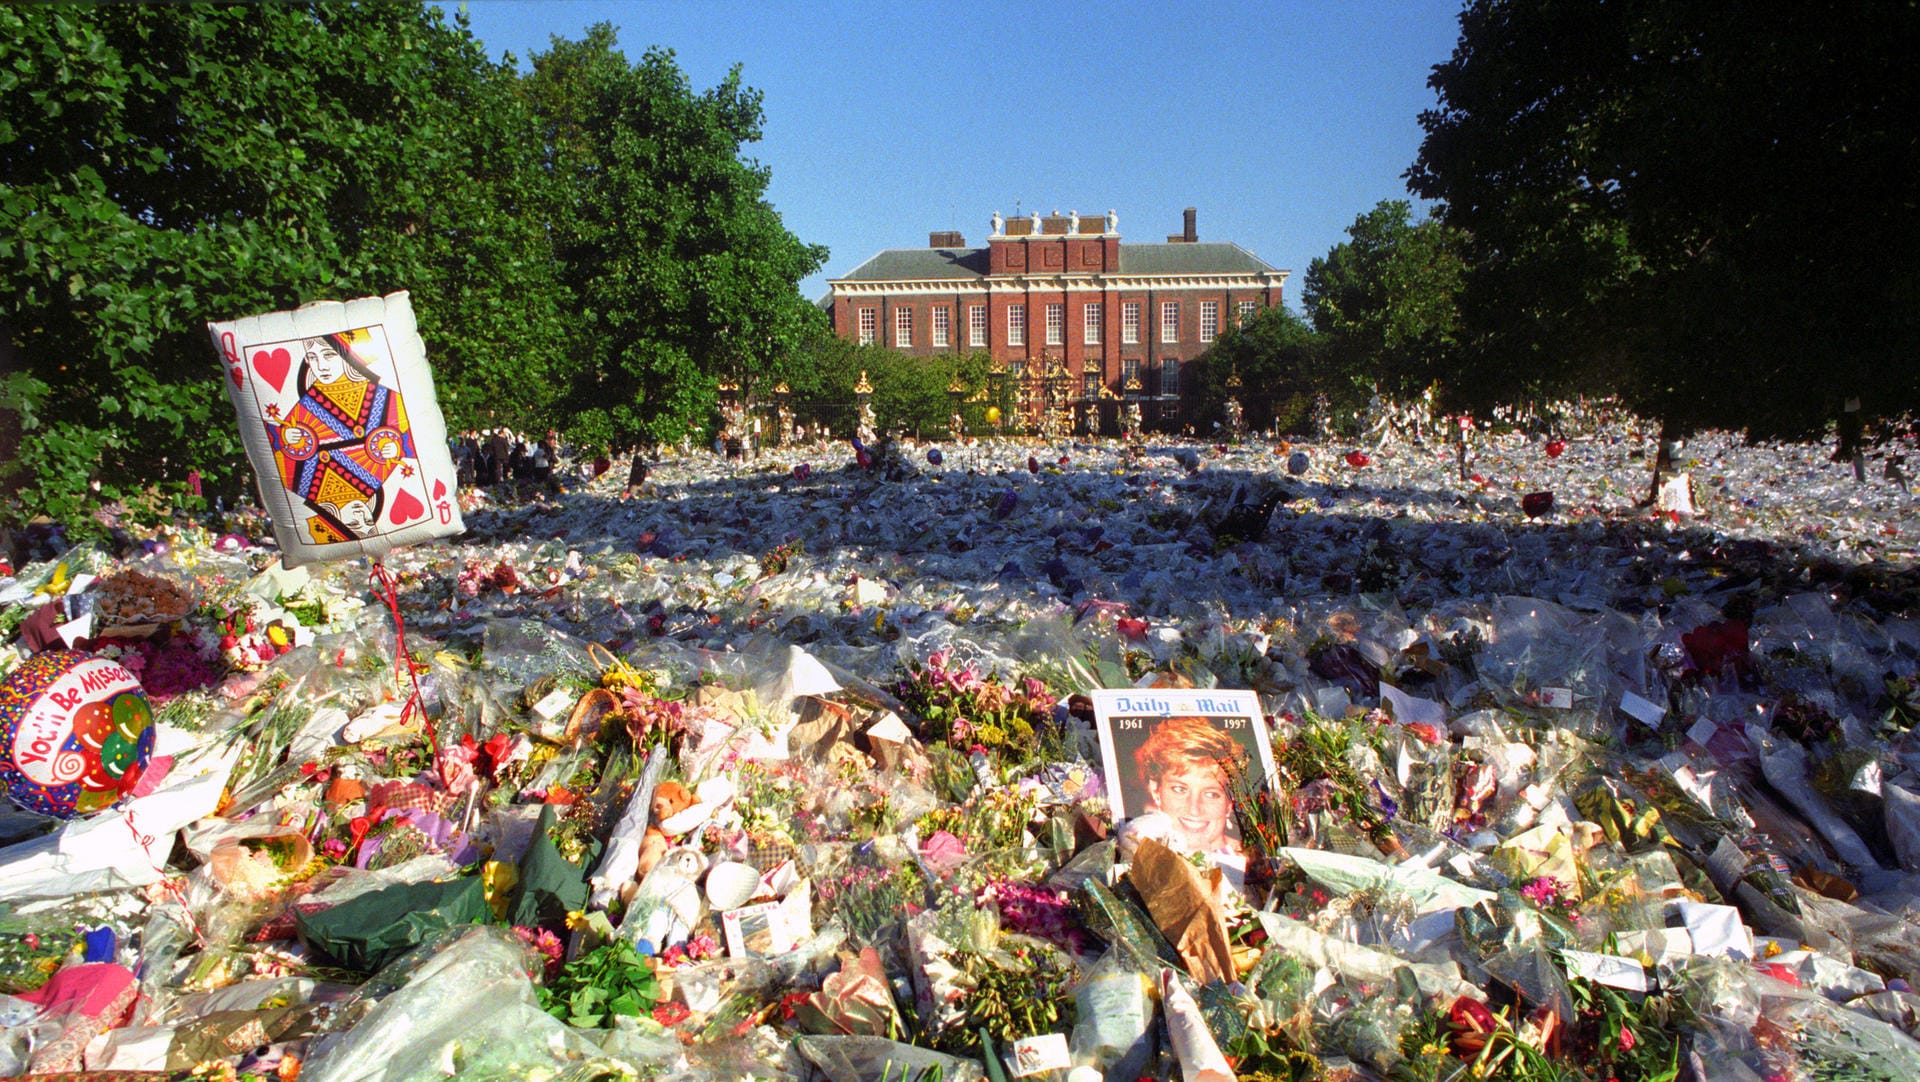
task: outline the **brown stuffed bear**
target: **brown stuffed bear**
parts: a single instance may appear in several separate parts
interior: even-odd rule
[[[660,783],[656,788],[651,801],[652,821],[645,832],[638,856],[635,880],[641,880],[655,867],[674,841],[661,828],[659,824],[696,803],[694,795],[687,787],[676,781],[669,780]]]

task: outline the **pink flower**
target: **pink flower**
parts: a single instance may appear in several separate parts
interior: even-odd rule
[[[1637,1039],[1632,1030],[1622,1025],[1619,1036],[1619,1049],[1624,1052],[1632,1050],[1637,1043]]]
[[[550,978],[558,973],[561,967],[565,950],[564,946],[554,933],[545,929],[522,926],[514,926],[513,931],[517,937],[545,958],[544,969],[545,975]]]
[[[1544,876],[1535,879],[1520,888],[1520,894],[1537,907],[1544,908],[1552,907],[1559,898],[1559,885],[1553,878]]]

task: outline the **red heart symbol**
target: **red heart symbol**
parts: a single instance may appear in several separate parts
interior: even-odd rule
[[[437,502],[441,500],[446,494],[446,486],[443,478],[435,478],[433,486],[432,499]]]
[[[252,360],[254,370],[278,392],[283,389],[284,383],[291,366],[291,356],[286,348],[279,348],[270,352],[263,350],[255,353]]]
[[[229,371],[236,388],[243,387],[243,373],[241,368],[237,366],[232,366]]]
[[[393,501],[391,519],[393,525],[401,525],[423,516],[426,507],[410,492],[402,488]]]

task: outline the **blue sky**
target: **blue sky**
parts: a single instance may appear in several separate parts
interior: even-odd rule
[[[764,138],[742,152],[772,170],[768,198],[797,237],[831,248],[825,270],[801,283],[809,300],[882,248],[924,246],[929,230],[959,229],[970,244],[983,244],[992,212],[1118,212],[1123,240],[1156,241],[1180,230],[1183,207],[1195,206],[1200,240],[1236,242],[1293,273],[1286,295],[1296,307],[1308,263],[1341,241],[1354,218],[1383,199],[1410,198],[1401,177],[1420,144],[1417,114],[1434,103],[1425,78],[1453,50],[1460,0],[1228,3],[1184,2],[1094,4],[839,2],[805,5],[727,0],[468,0],[472,30],[494,58],[511,50],[523,64],[554,35],[576,40],[591,23],[611,22],[629,59],[656,45],[670,48],[697,90],[713,86],[737,63],[746,84],[764,91]]]

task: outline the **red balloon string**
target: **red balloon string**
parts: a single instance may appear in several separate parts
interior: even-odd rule
[[[411,692],[401,714],[401,725],[405,725],[410,717],[417,713],[427,737],[434,762],[438,765],[438,743],[435,728],[422,704],[413,662],[406,643],[404,620],[400,610],[396,584],[382,562],[377,560],[372,563],[372,575],[376,593],[387,606],[393,621],[396,635],[396,667],[405,673]]]
[[[144,833],[136,826],[134,809],[129,805],[126,810],[126,822],[134,840],[141,846],[152,869],[158,875],[161,888],[179,904],[187,929],[201,947],[208,946],[208,941],[189,905],[184,887],[178,878],[169,876],[153,853],[153,846],[157,840],[154,835]]]

